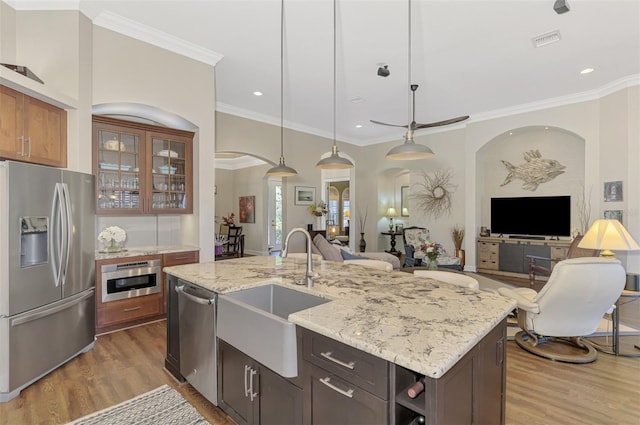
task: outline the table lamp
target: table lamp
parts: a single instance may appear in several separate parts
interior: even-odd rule
[[[393,217],[397,217],[397,213],[394,207],[389,207],[386,214],[389,219],[389,231],[392,232],[393,232]]]
[[[596,249],[601,250],[601,257],[615,258],[613,251],[633,251],[640,250],[640,247],[618,220],[612,219],[599,219],[594,222],[578,245],[579,248]]]
[[[333,224],[328,226],[329,235],[329,239],[331,240],[335,239],[335,235],[336,237],[339,231],[339,226]]]

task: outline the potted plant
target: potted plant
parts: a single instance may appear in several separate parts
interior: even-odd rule
[[[455,251],[455,256],[460,258],[460,266],[464,269],[465,261],[465,251],[462,246],[465,233],[465,229],[456,224],[451,231],[452,238],[454,243]]]

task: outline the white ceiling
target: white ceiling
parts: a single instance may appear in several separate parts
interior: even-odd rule
[[[560,15],[553,11],[554,0],[511,1],[438,1],[412,0],[412,82],[420,85],[416,102],[416,120],[420,123],[438,121],[462,115],[470,115],[471,119],[462,124],[517,112],[598,97],[625,86],[640,83],[640,0],[568,0],[571,11]],[[140,24],[146,37],[171,41],[191,57],[216,65],[217,110],[273,123],[280,124],[280,0],[175,0],[171,1],[143,0],[112,1],[98,0],[61,1],[5,0],[16,9],[79,8],[96,23],[113,29]],[[338,140],[363,145],[402,138],[404,130],[372,124],[369,119],[407,125],[409,118],[408,45],[408,0],[337,0],[336,121]],[[333,132],[333,0],[285,0],[284,74],[284,119],[285,126],[331,137]],[[561,41],[534,49],[531,38],[555,30],[560,30]],[[386,78],[376,76],[379,63],[387,63],[392,74]],[[589,66],[596,70],[583,76],[579,71]],[[264,93],[260,98],[251,94],[258,90]]]

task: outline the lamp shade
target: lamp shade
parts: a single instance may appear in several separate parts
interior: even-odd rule
[[[280,177],[288,177],[297,175],[297,171],[290,167],[286,166],[284,157],[281,155],[279,165],[271,168],[265,174],[269,176]]]
[[[404,207],[403,209],[402,207],[402,215],[405,216],[409,216],[409,213],[408,208]]]
[[[397,212],[395,208],[393,207],[389,207],[386,215],[389,217],[395,217],[397,216]]]
[[[631,251],[640,250],[640,247],[618,220],[612,219],[601,219],[595,221],[584,236],[578,246],[582,248],[602,250],[601,256],[613,257],[613,251]]]
[[[432,158],[435,154],[431,149],[425,145],[417,144],[412,140],[406,140],[404,143],[393,148],[387,153],[386,158],[394,160],[414,160]]]

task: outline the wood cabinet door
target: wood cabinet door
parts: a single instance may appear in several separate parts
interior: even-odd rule
[[[219,339],[218,366],[218,397],[220,406],[237,424],[253,424],[259,407],[259,394],[252,401],[247,392],[250,386],[249,382],[253,378],[254,393],[259,389],[258,375],[250,376],[251,371],[246,369],[259,370],[251,358],[223,341]]]
[[[67,116],[66,111],[41,101],[24,95],[24,112],[25,118],[24,131],[24,135],[27,139],[28,161],[40,164],[53,166],[63,168],[67,166]]]
[[[189,213],[193,212],[192,161],[192,138],[169,133],[155,132],[147,132],[147,178],[151,183],[149,189],[151,193],[149,210],[153,213],[167,213],[171,214],[182,213]]]
[[[260,371],[260,404],[259,421],[260,425],[295,425],[302,424],[303,420],[303,394],[302,390],[294,385],[286,379],[280,376],[266,367],[261,366]]]
[[[3,86],[0,86],[0,156],[4,158],[22,160],[22,156],[26,153],[22,138],[23,134],[23,94]]]

